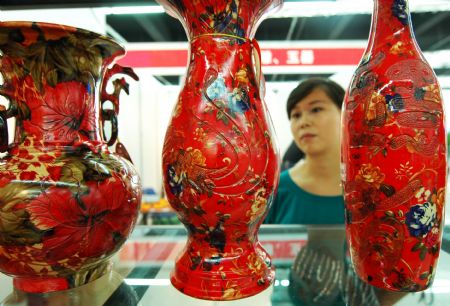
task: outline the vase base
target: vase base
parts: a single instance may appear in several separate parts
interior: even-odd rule
[[[273,282],[275,274],[273,267],[266,266],[264,272],[257,275],[252,270],[244,271],[239,268],[239,275],[228,276],[236,271],[217,268],[217,271],[211,271],[207,272],[203,271],[192,270],[187,267],[181,270],[179,265],[171,274],[171,282],[174,287],[181,292],[192,297],[205,300],[226,301],[239,299],[249,297],[257,294],[268,288]]]
[[[110,271],[111,271],[111,265],[108,261],[92,268],[77,272],[76,274],[71,274],[64,277],[15,277],[13,280],[13,287],[18,290],[29,293],[46,293],[71,289],[82,286],[96,280]]]

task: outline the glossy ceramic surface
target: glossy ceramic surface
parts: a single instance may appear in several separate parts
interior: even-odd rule
[[[109,143],[114,143],[117,132],[118,97],[121,89],[127,86],[123,79],[114,81],[114,91],[111,95],[106,92],[106,85],[114,73],[125,73],[137,78],[130,70],[118,66],[108,69],[115,57],[124,54],[123,48],[108,38],[83,30],[58,25],[23,22],[0,22],[0,69],[3,79],[0,92],[9,102],[9,106],[1,109],[2,150],[7,154],[0,161],[0,271],[14,277],[14,285],[19,289],[31,292],[43,292],[70,289],[100,277],[109,267],[107,259],[117,251],[129,235],[136,221],[141,195],[140,181],[131,163],[108,150],[102,128],[105,121],[110,120],[113,130]],[[7,129],[7,118],[16,118],[14,142],[8,146]],[[110,100],[115,108],[107,111],[102,104]]]
[[[274,272],[270,258],[258,241],[257,231],[274,197],[279,175],[279,158],[270,120],[263,98],[262,81],[260,70],[258,44],[251,38],[262,15],[281,3],[273,0],[241,1],[230,0],[226,1],[159,1],[171,15],[178,17],[183,24],[190,40],[190,60],[185,83],[180,94],[167,131],[163,152],[163,169],[166,194],[171,204],[189,231],[188,243],[177,261],[171,280],[177,289],[194,297],[213,300],[233,300],[253,295],[267,288],[273,282]]]
[[[424,58],[415,40],[411,25],[410,14],[405,0],[376,0],[368,48],[354,76],[346,96],[343,113],[342,154],[342,174],[346,204],[347,234],[352,258],[356,271],[361,278],[374,286],[396,291],[417,291],[427,289],[433,281],[440,248],[443,220],[447,164],[447,150],[442,97],[436,76]]]

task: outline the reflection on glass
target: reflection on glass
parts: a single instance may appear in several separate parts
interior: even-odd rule
[[[260,241],[272,256],[276,269],[276,278],[272,287],[253,297],[229,302],[217,302],[194,299],[173,288],[169,280],[176,256],[185,245],[186,231],[182,226],[138,226],[129,240],[113,259],[114,272],[94,282],[76,289],[49,294],[27,294],[17,291],[6,293],[5,276],[0,277],[0,292],[1,306],[153,306],[291,306],[316,305],[383,306],[392,305],[396,306],[447,305],[450,298],[450,232],[447,228],[444,232],[441,256],[432,288],[423,292],[407,294],[383,291],[371,287],[357,278],[353,270],[346,247],[344,225],[331,226],[319,225],[264,225],[259,232]]]
[[[0,305],[3,306],[90,306],[134,306],[138,305],[138,300],[136,294],[126,283],[122,282],[123,278],[116,272],[113,271],[90,283],[70,290],[39,294],[26,293],[15,289]]]

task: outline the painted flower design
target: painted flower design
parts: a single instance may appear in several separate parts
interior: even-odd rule
[[[408,55],[406,54],[412,55],[413,53],[412,49],[411,51],[411,46],[409,43],[401,42],[403,41],[399,41],[392,45],[392,46],[389,51],[391,54],[398,55]]]
[[[194,132],[194,136],[193,139],[198,141],[201,142],[205,142],[206,140],[206,135],[207,137],[205,130],[202,128],[196,128]]]
[[[28,215],[24,208],[25,201],[39,193],[39,191],[37,190],[28,189],[26,185],[15,183],[11,183],[1,187],[0,198],[0,245],[11,245],[20,244],[18,245],[37,243],[40,239],[40,233],[36,231],[31,227],[27,225],[27,221]]]
[[[0,253],[0,268],[4,271],[8,271],[8,273],[13,273],[16,275],[32,275],[37,272],[32,268],[30,264],[34,258],[30,254],[26,252],[25,247],[18,246],[20,247],[8,247],[7,251],[6,251],[0,247],[1,252]]]
[[[437,192],[437,193],[432,195],[431,200],[433,203],[437,203],[436,204],[439,209],[440,212],[441,210],[441,208],[444,207],[445,203],[445,195],[446,193],[445,188],[440,188]]]
[[[90,190],[96,190],[87,194],[74,194],[69,190],[55,187],[47,190],[28,204],[26,208],[30,215],[31,222],[40,230],[47,231],[48,235],[42,241],[44,249],[48,250],[47,256],[49,260],[59,260],[73,257],[77,255],[81,258],[92,258],[104,256],[110,253],[121,245],[130,233],[137,215],[137,201],[128,201],[128,191],[124,190],[120,180],[114,181],[110,180],[102,183],[91,183],[97,187]]]
[[[266,265],[262,258],[256,254],[250,254],[247,259],[248,259],[248,264],[247,264],[249,269],[254,275],[258,275],[258,276],[264,273],[265,267]]]
[[[411,207],[409,211],[406,214],[406,223],[409,231],[412,236],[419,237],[424,235],[428,233],[434,225],[436,220],[436,205],[427,201],[426,203],[422,204],[418,204]]]
[[[13,181],[16,177],[16,175],[11,171],[6,170],[6,171],[2,169],[2,171],[0,177],[0,188],[4,187],[5,186],[11,182],[12,179]]]
[[[427,202],[429,200],[431,193],[431,191],[429,190],[425,190],[424,186],[423,188],[422,186],[417,192],[415,195],[416,198],[419,203]]]
[[[239,1],[233,0],[227,6],[222,9],[218,9],[213,6],[206,6],[205,8],[208,14],[200,14],[200,20],[204,22],[201,24],[207,24],[215,32],[232,34],[237,36],[244,37],[245,32],[239,24],[242,20],[238,15],[238,9]]]
[[[399,94],[397,93],[393,95],[386,95],[385,98],[387,105],[389,111],[396,113],[404,109],[404,102],[402,96]]]
[[[31,111],[31,119],[24,121],[24,128],[27,133],[37,137],[43,137],[45,141],[55,141],[72,142],[78,140],[87,140],[93,138],[96,128],[96,124],[95,111],[88,109],[94,105],[88,88],[83,83],[74,81],[59,83],[54,87],[46,85],[44,89],[45,92],[43,96],[39,95],[31,88],[26,95],[28,105]]]
[[[240,289],[234,285],[233,286],[232,282],[228,282],[226,283],[227,287],[223,289],[222,299],[225,300],[232,300],[242,298],[243,294],[242,296]]]
[[[375,186],[377,188],[379,188],[382,182],[384,181],[385,175],[383,174],[378,166],[374,166],[371,164],[363,164],[355,178],[358,181],[367,183],[367,184]]]
[[[250,210],[247,212],[247,216],[250,217],[251,222],[254,218],[260,217],[265,211],[267,206],[267,200],[265,196],[266,190],[264,187],[256,191],[254,195],[254,198],[251,203],[252,203]]]
[[[440,234],[439,228],[435,226],[436,227],[433,227],[424,240],[424,244],[427,248],[431,248],[433,247],[439,242]]]
[[[400,164],[400,166],[398,169],[394,169],[394,172],[396,176],[396,179],[400,180],[407,179],[412,176],[412,172],[413,168],[409,161],[408,161],[404,164]]]
[[[377,92],[374,92],[370,98],[367,104],[366,114],[365,115],[365,119],[368,121],[376,121],[380,118],[384,118],[386,113],[386,105],[385,98]]]
[[[176,162],[167,166],[166,173],[168,179],[169,187],[172,193],[177,196],[181,194],[184,190],[185,186],[183,185],[188,177],[192,182],[197,179],[197,178],[203,170],[201,169],[206,166],[206,158],[200,150],[190,147],[185,150],[181,150],[175,158]],[[205,180],[201,182],[196,181],[198,188],[205,185],[207,181]]]
[[[226,89],[225,80],[221,77],[216,78],[213,83],[207,88],[206,92],[209,99],[215,101],[213,100],[219,99],[225,96],[226,96]]]
[[[436,103],[440,103],[441,100],[440,95],[440,90],[439,86],[435,84],[431,84],[423,88],[422,89],[424,93],[423,98],[424,100],[431,101]]]
[[[392,14],[396,17],[397,17],[400,22],[404,25],[406,25],[408,24],[408,20],[407,5],[406,0],[394,0],[394,1],[391,8],[392,10]]]
[[[198,166],[202,166],[202,167],[206,165],[206,158],[199,149],[194,149],[190,147],[185,151],[189,154],[185,155],[186,159],[184,161],[185,168],[188,172],[192,172],[194,167]]]
[[[57,151],[47,152],[42,151],[38,152],[29,151],[32,147],[35,151],[35,145],[40,145],[33,142],[34,138],[26,138],[26,140],[21,144],[11,149],[10,152],[11,159],[4,166],[2,176],[8,173],[13,175],[15,179],[26,180],[47,180],[58,181],[60,177],[60,171],[63,163],[57,160],[61,153]]]
[[[241,68],[235,75],[235,79],[241,84],[246,85],[249,83],[249,79],[247,74],[247,70],[245,68]]]
[[[177,172],[174,166],[169,164],[166,170],[166,174],[168,179],[168,183],[170,190],[172,194],[177,196],[181,194],[184,188],[183,185],[183,180],[185,176],[185,173],[177,173]]]
[[[236,35],[237,36],[241,37],[245,37],[245,31],[239,24],[235,24],[234,27],[234,32]],[[238,44],[242,45],[243,43],[244,45],[244,40],[237,40]]]
[[[249,110],[250,108],[249,99],[247,91],[243,88],[234,88],[233,92],[229,95],[229,101],[230,109],[234,112],[243,113]]]

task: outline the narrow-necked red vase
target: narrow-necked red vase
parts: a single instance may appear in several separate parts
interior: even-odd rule
[[[259,51],[256,41],[252,37],[263,14],[282,3],[278,0],[225,0],[219,1],[159,0],[171,15],[178,17],[185,27],[190,43],[190,56],[186,80],[180,94],[167,131],[163,151],[163,168],[165,189],[169,201],[188,230],[187,246],[177,260],[171,279],[173,285],[186,294],[197,298],[213,300],[233,300],[253,295],[267,288],[273,282],[274,272],[270,257],[258,241],[257,232],[274,196],[279,176],[279,156],[272,130],[271,121],[263,100],[262,79],[260,74]]]
[[[342,174],[346,207],[346,227],[352,260],[357,273],[363,280],[377,287],[394,291],[419,291],[428,288],[431,284],[435,273],[440,247],[444,214],[447,160],[447,149],[442,96],[436,76],[423,56],[414,38],[409,11],[405,0],[375,0],[369,44],[352,80],[345,99],[342,121]]]
[[[115,58],[124,54],[124,49],[109,38],[88,31],[60,25],[25,22],[0,22],[0,69],[3,79],[0,94],[9,100],[9,106],[0,108],[0,149],[7,154],[0,160],[0,271],[13,277],[14,286],[20,290],[30,292],[47,292],[74,288],[96,279],[105,273],[109,268],[108,258],[116,252],[130,234],[137,217],[141,194],[139,177],[130,162],[118,155],[109,151],[107,144],[115,144],[117,135],[117,116],[119,109],[119,94],[122,88],[128,89],[124,79],[113,80],[115,91],[110,94],[106,92],[106,84],[115,73],[124,73],[137,78],[131,70],[116,65],[108,68]],[[14,143],[8,145],[7,118],[16,118]],[[112,131],[111,136],[107,141],[102,127],[107,121],[111,121]],[[105,101],[112,101],[113,109],[103,108]]]

